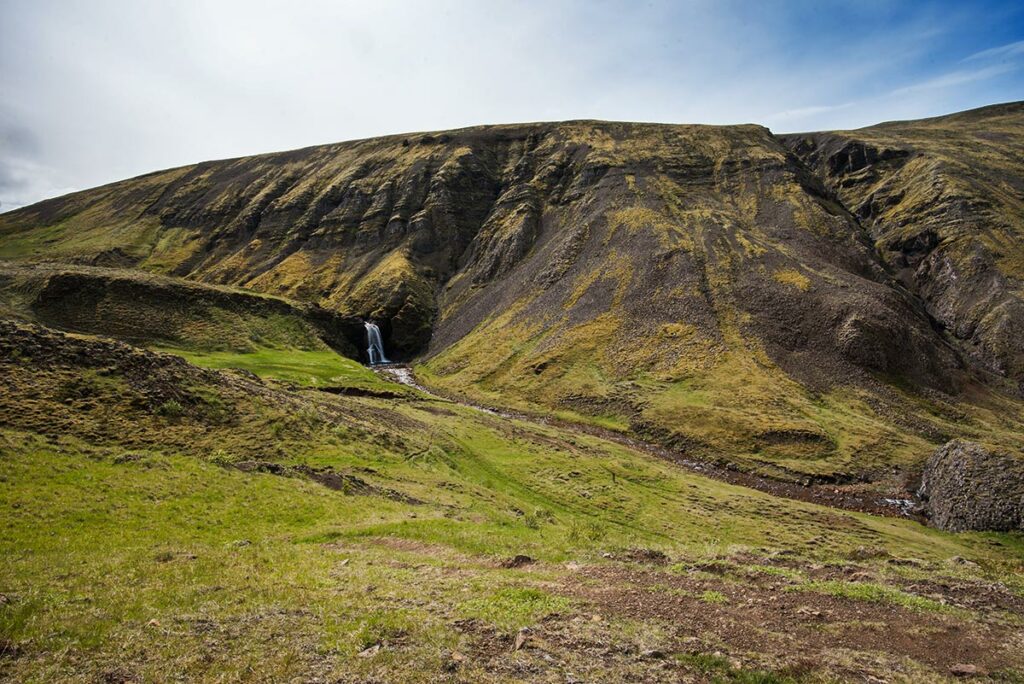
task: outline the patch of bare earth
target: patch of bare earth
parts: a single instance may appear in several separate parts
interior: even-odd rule
[[[696,681],[687,677],[684,668],[665,652],[655,647],[646,647],[635,639],[625,638],[605,620],[578,615],[551,615],[532,627],[515,632],[502,631],[480,620],[458,620],[452,626],[463,635],[462,661],[450,668],[454,681],[606,682],[665,682]]]
[[[896,675],[917,680],[927,671],[946,678],[960,665],[971,664],[980,672],[1019,670],[1024,664],[1022,622],[996,613],[996,607],[1024,616],[1017,601],[1007,601],[1004,593],[965,583],[945,587],[951,590],[943,603],[978,608],[974,613],[916,610],[891,603],[842,597],[808,591],[794,591],[793,582],[771,574],[731,582],[699,567],[692,573],[667,572],[633,564],[614,563],[583,568],[567,578],[561,591],[597,615],[662,625],[666,631],[665,649],[674,653],[718,652],[743,668],[778,670],[806,667],[808,662],[836,677],[887,681]],[[944,585],[932,583],[927,588],[939,598]]]

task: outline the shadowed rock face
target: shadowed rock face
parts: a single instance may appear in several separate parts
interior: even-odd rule
[[[1024,530],[1024,457],[995,452],[979,444],[962,440],[953,440],[937,450],[926,464],[919,494],[934,526],[947,531],[992,530],[999,531]]]
[[[896,451],[921,454],[948,437],[953,398],[978,383],[978,370],[1021,380],[1019,274],[1023,267],[1020,203],[1023,108],[1013,105],[934,121],[887,125],[852,133],[775,137],[765,128],[578,122],[483,127],[349,142],[168,170],[48,201],[0,216],[0,258],[110,265],[241,287],[316,303],[327,310],[378,321],[389,356],[400,360],[419,355],[432,382],[458,392],[488,392],[515,401],[606,417],[667,444],[723,452],[834,480],[875,476]],[[955,158],[977,138],[984,147],[985,172]],[[1001,407],[1014,434],[1021,408],[1012,402]],[[763,434],[816,435],[815,440],[764,441]],[[900,392],[928,395],[927,417]]]

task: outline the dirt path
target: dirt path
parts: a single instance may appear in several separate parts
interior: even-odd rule
[[[439,400],[451,402],[495,416],[563,429],[607,440],[673,463],[690,471],[725,482],[754,489],[781,497],[809,502],[837,508],[891,517],[898,517],[922,520],[916,512],[915,502],[908,498],[887,498],[882,494],[834,484],[814,484],[806,485],[769,478],[707,461],[695,460],[682,453],[605,428],[529,413],[474,403],[454,394],[426,387],[418,383],[410,367],[403,365],[393,364],[373,369],[379,374],[390,380],[416,389]]]

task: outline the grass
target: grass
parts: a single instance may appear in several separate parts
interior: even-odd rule
[[[471,599],[458,606],[458,611],[465,616],[486,620],[504,629],[517,629],[533,624],[547,616],[567,609],[571,605],[565,598],[553,596],[535,588],[507,587],[478,598]]]
[[[778,282],[792,286],[805,293],[810,287],[811,281],[807,276],[796,270],[790,269],[778,271],[773,274],[773,278]]]
[[[450,628],[455,618],[474,618],[506,632],[534,624],[553,613],[576,611],[572,603],[544,586],[557,574],[495,569],[487,559],[525,549],[538,558],[586,557],[594,544],[561,528],[573,519],[590,520],[586,512],[567,512],[553,496],[548,502],[561,522],[536,529],[516,522],[503,497],[529,482],[528,468],[498,461],[490,465],[506,474],[489,478],[490,495],[482,491],[460,501],[455,517],[446,517],[446,505],[413,506],[380,498],[344,496],[304,480],[236,472],[193,458],[153,453],[122,462],[116,449],[98,450],[66,441],[59,449],[30,438],[6,432],[7,455],[0,466],[0,591],[12,601],[0,609],[0,636],[47,658],[14,661],[15,674],[68,679],[84,671],[99,676],[128,663],[134,675],[159,680],[180,672],[192,679],[243,678],[250,667],[270,678],[287,678],[314,668],[367,675],[386,671],[393,680],[428,681],[439,648],[458,648],[461,637]],[[670,478],[646,494],[675,527],[693,516],[684,497],[669,505],[657,492],[676,487]],[[686,529],[667,544],[675,553],[708,554],[707,538]],[[478,452],[447,471],[468,489],[481,485],[469,464],[487,456]],[[637,543],[647,535],[667,541],[646,522],[626,535],[616,535],[599,546]],[[807,506],[782,504],[788,515],[751,522],[766,532],[795,524],[786,519]],[[750,671],[731,668],[714,673],[725,681],[786,681],[755,678]],[[624,526],[628,513],[611,509],[601,517],[611,530]],[[945,536],[898,522],[897,526],[933,542]],[[718,500],[731,488],[711,486],[704,495]],[[713,530],[716,522],[701,513],[692,523]],[[381,654],[367,659],[356,654],[383,643]],[[808,520],[805,535],[821,533],[823,527]],[[707,590],[701,599],[719,603],[721,594]],[[871,591],[867,596],[889,598],[898,594]],[[740,534],[752,542],[754,527]],[[576,457],[573,468],[590,469]],[[956,552],[971,552],[956,541]]]
[[[788,588],[792,591],[807,591],[845,598],[873,602],[884,603],[922,611],[951,612],[958,612],[954,608],[934,600],[901,591],[892,587],[872,582],[861,582],[821,581],[815,580]]]
[[[201,367],[220,369],[232,368],[245,370],[260,376],[312,387],[335,386],[346,387],[389,388],[405,391],[403,387],[381,380],[372,370],[355,361],[329,350],[303,350],[262,348],[252,352],[240,352],[224,351],[206,352],[172,348],[164,348],[160,350],[181,356],[190,362]]]
[[[754,564],[749,564],[744,567],[745,571],[750,573],[761,574],[795,580],[802,578],[801,572],[785,567],[760,565]]]
[[[993,439],[1002,444],[1024,446],[1020,402],[980,388],[969,402],[946,401],[936,395],[926,401],[908,389],[893,389],[884,401],[869,389],[838,386],[826,392],[811,392],[758,353],[725,350],[710,354],[698,347],[684,355],[687,368],[678,371],[640,372],[619,358],[616,364],[633,369],[619,376],[612,366],[589,356],[585,346],[572,341],[572,353],[550,343],[551,329],[537,330],[497,319],[415,368],[422,382],[488,405],[507,406],[528,412],[546,411],[562,419],[622,431],[638,432],[649,440],[680,444],[694,456],[727,460],[749,470],[779,478],[803,480],[806,476],[841,478],[916,465],[951,434],[971,439]],[[915,431],[878,416],[877,403],[882,400],[894,414],[912,417],[928,430]],[[533,349],[543,343],[558,369],[534,372],[538,362]]]
[[[729,659],[721,655],[707,654],[680,654],[676,656],[676,660],[703,675],[715,684],[793,684],[799,680],[787,675],[774,673],[762,670],[751,670],[734,666]]]
[[[248,641],[284,628],[293,631],[294,641],[259,651],[259,672],[282,675],[303,662],[297,651],[334,640],[354,649],[375,627],[364,624],[369,618],[359,599],[369,581],[388,593],[402,578],[362,565],[376,556],[372,551],[363,555],[355,574],[363,581],[340,592],[330,574],[337,563],[336,552],[321,546],[295,545],[290,536],[330,519],[373,521],[403,515],[403,506],[380,500],[370,512],[358,498],[338,496],[311,483],[268,476],[248,476],[187,458],[157,457],[127,464],[48,452],[31,452],[4,464],[4,560],[0,568],[0,585],[14,603],[0,610],[0,635],[23,643],[30,637],[33,650],[64,655],[46,661],[47,678],[72,677],[81,666],[114,668],[120,645],[127,638],[141,649],[159,649],[161,660],[137,666],[140,677],[163,680],[179,669],[207,678],[243,676],[251,662],[213,651],[207,664],[193,655],[203,642],[191,625],[217,624],[221,648],[232,649],[231,631],[240,629]],[[326,625],[323,614],[348,626],[344,630]],[[12,493],[9,478],[17,478],[18,488]],[[418,630],[430,634],[430,623]]]
[[[1023,543],[1008,535],[947,535],[904,521],[827,510],[702,478],[617,444],[554,427],[496,418],[465,407],[427,400],[340,399],[311,392],[299,395],[308,406],[282,409],[220,396],[216,386],[189,389],[233,416],[201,423],[164,403],[131,418],[131,434],[94,432],[80,416],[68,423],[65,396],[125,411],[134,410],[130,384],[115,375],[69,383],[66,376],[40,372],[28,374],[44,412],[69,427],[57,438],[10,430],[0,433],[0,592],[10,599],[0,607],[0,637],[31,655],[11,662],[13,677],[23,679],[109,678],[122,671],[143,679],[237,680],[254,671],[269,679],[288,679],[315,671],[397,681],[435,681],[440,652],[472,646],[454,625],[468,618],[506,634],[559,613],[572,616],[583,609],[560,593],[563,562],[599,563],[603,551],[648,546],[698,563],[744,548],[789,549],[803,557],[829,561],[867,545],[936,562],[958,555],[980,562],[984,572],[1004,576]],[[251,457],[248,442],[273,444],[279,462],[347,472],[426,502],[418,504],[333,491],[303,478],[240,472],[218,464]],[[368,381],[367,370],[330,356],[322,369],[316,356],[274,351],[263,355],[218,355],[207,362],[247,368],[266,377],[307,375],[319,382]],[[528,571],[498,568],[496,561],[522,552],[540,561]],[[716,673],[726,681],[772,681],[755,672],[734,668]],[[316,411],[318,400],[346,413],[338,420]],[[187,456],[170,434],[195,435]],[[156,441],[149,447],[121,445],[128,436]],[[628,639],[628,624],[610,623],[607,629]],[[709,589],[698,597],[717,604],[725,595]],[[884,600],[900,599],[895,590],[879,590]]]
[[[706,590],[699,596],[700,600],[706,603],[719,604],[728,603],[728,598],[720,592],[712,590]]]
[[[937,567],[956,555],[980,563],[979,569],[957,571],[1014,584],[1024,541],[1015,535],[947,535],[910,522],[824,509],[707,479],[613,442],[552,425],[505,419],[414,393],[395,398],[338,397],[322,392],[285,392],[271,383],[256,390],[229,374],[223,383],[176,363],[170,373],[156,362],[145,375],[120,373],[118,364],[87,371],[55,364],[34,366],[32,354],[0,361],[8,391],[0,395],[0,413],[10,425],[0,436],[0,647],[15,645],[21,656],[0,662],[13,679],[244,680],[256,673],[268,680],[346,676],[357,680],[434,681],[445,668],[442,653],[491,648],[504,655],[515,629],[566,623],[591,625],[588,605],[568,596],[566,562],[593,568],[636,547],[660,550],[691,567],[715,564],[740,551],[765,556],[783,550],[804,562],[842,563],[860,548],[878,549],[877,559],[911,556]],[[384,385],[371,371],[332,353],[268,349],[252,354],[176,351],[207,367],[237,367],[304,387]],[[403,500],[331,490],[290,470],[290,477],[234,470],[232,464],[252,460],[336,471],[408,497]],[[804,583],[808,589],[946,614],[895,588]],[[635,623],[613,617],[602,621],[601,644],[635,643]],[[731,667],[713,673],[720,681],[787,681],[770,670]],[[691,595],[722,610],[743,610],[744,603],[701,585]],[[497,562],[521,553],[537,560],[526,569],[503,569]],[[466,666],[468,679],[503,680],[478,663]],[[700,389],[690,384],[691,406],[701,406]],[[74,338],[88,345],[93,359],[104,343]],[[494,645],[479,647],[480,634],[493,634]],[[693,576],[696,582],[716,582],[711,572]]]

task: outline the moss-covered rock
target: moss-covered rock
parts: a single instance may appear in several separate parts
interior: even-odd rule
[[[293,301],[234,288],[207,285],[132,271],[94,267],[46,265],[17,265],[0,262],[0,302],[9,316],[36,321],[61,330],[102,335],[136,343],[171,346],[198,351],[250,351],[262,347],[305,350],[332,349],[351,358],[358,358],[365,334],[360,320],[308,303]]]

